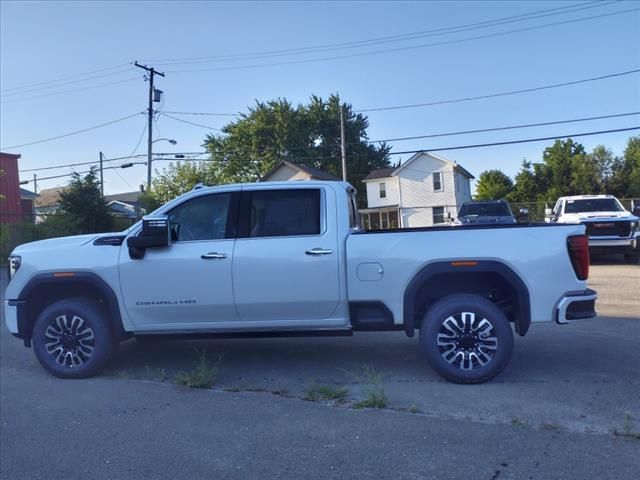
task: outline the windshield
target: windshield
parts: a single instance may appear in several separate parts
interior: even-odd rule
[[[507,204],[503,202],[497,202],[493,203],[471,203],[463,205],[460,210],[459,217],[472,215],[485,216],[512,216],[509,208]]]
[[[601,212],[620,211],[625,211],[615,198],[593,198],[591,199],[567,200],[565,207],[565,213]]]

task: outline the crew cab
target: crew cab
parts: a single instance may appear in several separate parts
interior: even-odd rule
[[[640,260],[640,218],[631,213],[624,208],[617,198],[611,195],[581,195],[562,197],[558,199],[553,209],[545,211],[547,222],[568,223],[581,223],[585,225],[587,234],[589,238],[589,245],[592,250],[608,250],[622,253],[628,263],[637,264]]]
[[[256,336],[349,335],[357,331],[402,331],[412,338],[417,330],[428,363],[444,378],[459,383],[479,383],[494,377],[505,368],[513,351],[513,331],[524,337],[532,323],[552,321],[563,324],[595,316],[596,293],[586,287],[589,264],[587,240],[583,225],[500,225],[484,227],[438,227],[363,232],[359,227],[354,190],[347,182],[277,182],[198,188],[169,202],[122,233],[84,235],[33,242],[17,247],[9,257],[10,278],[5,297],[4,312],[8,329],[32,348],[43,367],[57,377],[78,378],[97,374],[108,361],[116,343],[131,337],[166,336]]]

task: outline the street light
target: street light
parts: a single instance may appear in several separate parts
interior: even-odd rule
[[[173,139],[163,138],[157,139],[151,142],[151,130],[149,133],[149,140],[147,156],[148,156],[147,169],[147,190],[149,191],[151,190],[152,170],[152,144],[161,141],[166,141],[173,145],[177,145],[177,141]],[[151,113],[151,100],[149,106],[149,110]]]
[[[177,141],[173,139],[164,138],[160,138],[153,141],[152,143],[155,143],[159,141],[168,141],[170,144],[175,145],[177,144]]]

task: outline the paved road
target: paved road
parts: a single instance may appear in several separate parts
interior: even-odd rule
[[[494,382],[472,387],[447,384],[428,369],[415,341],[397,333],[363,333],[350,338],[245,340],[165,342],[141,345],[134,341],[124,343],[106,375],[92,380],[62,381],[48,376],[37,364],[31,350],[25,349],[2,328],[0,332],[0,477],[5,478],[336,478],[542,478],[636,478],[640,467],[640,440],[630,437],[640,431],[640,317],[640,267],[601,261],[592,267],[592,286],[600,291],[599,317],[574,326],[536,325],[525,338],[517,340],[513,362]],[[193,369],[194,348],[207,350],[211,356],[224,354],[215,391],[186,390],[171,383],[176,371]],[[372,387],[360,372],[367,365],[383,375],[381,385],[389,399],[389,409],[360,411],[351,408]],[[299,399],[314,382],[348,388],[349,403],[342,406],[328,406]],[[630,436],[613,435],[613,430]]]

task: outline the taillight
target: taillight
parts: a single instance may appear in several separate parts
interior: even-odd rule
[[[571,262],[576,275],[579,280],[587,280],[589,273],[589,252],[588,235],[577,235],[568,237],[568,249]]]

